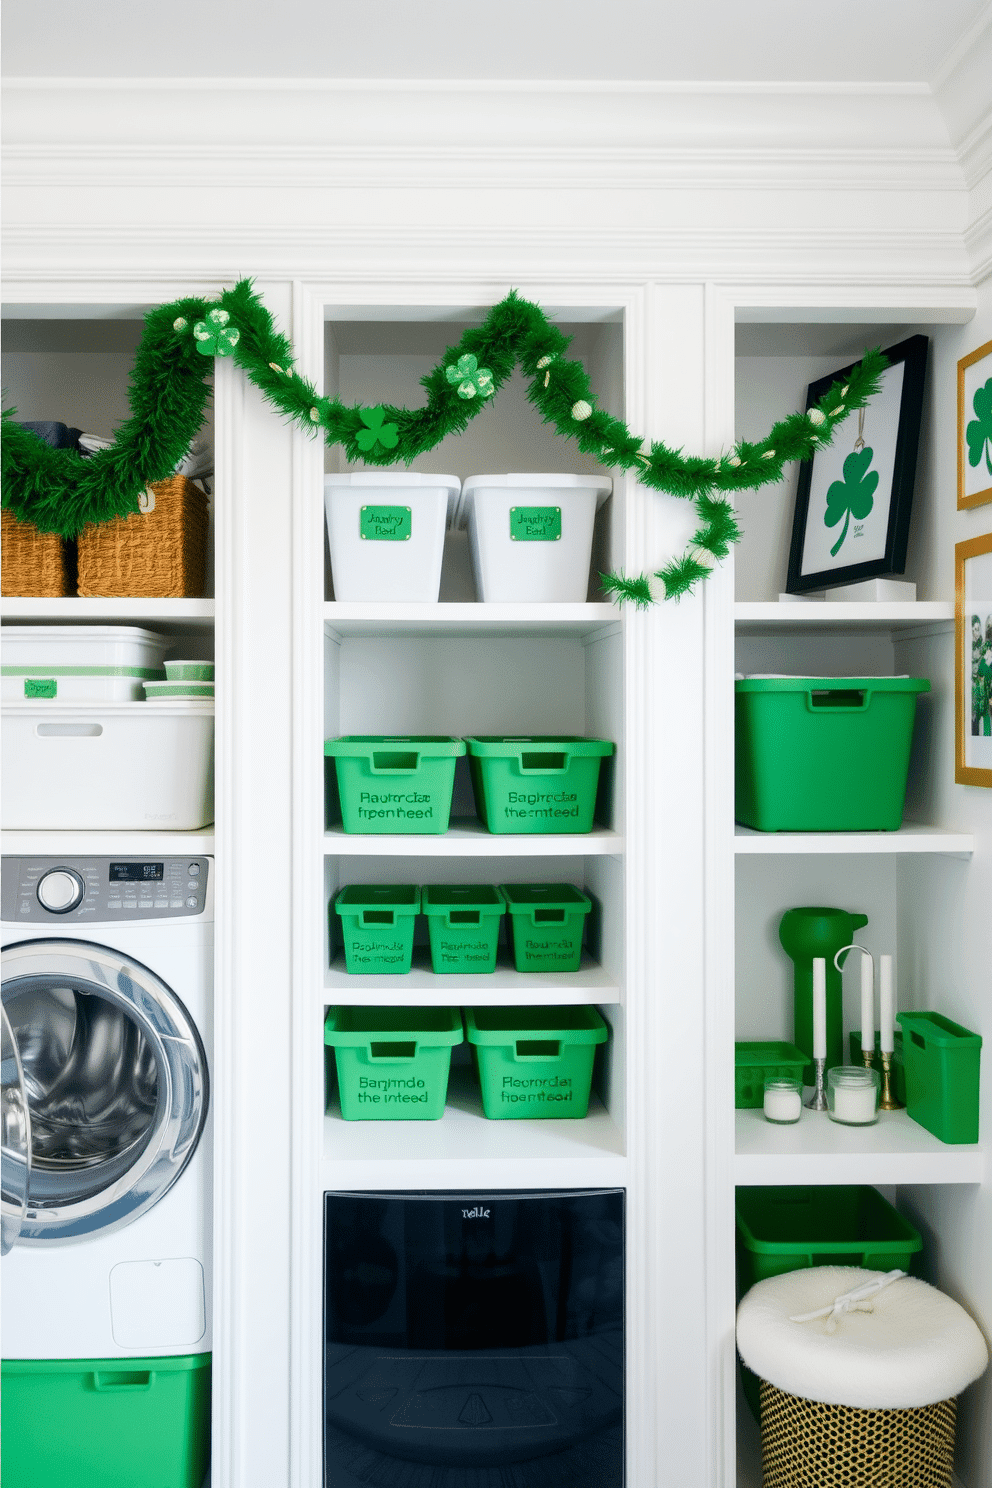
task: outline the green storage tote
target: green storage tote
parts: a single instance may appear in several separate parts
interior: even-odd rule
[[[928,679],[891,677],[751,677],[735,682],[736,756],[736,819],[744,825],[763,831],[840,831],[897,830],[902,822],[917,695],[930,689]]]
[[[795,1046],[783,1041],[743,1041],[735,1043],[735,1109],[751,1109],[763,1107],[764,1081],[778,1076],[795,1075],[801,1082],[808,1058]]]
[[[443,1116],[452,1048],[464,1040],[458,1008],[390,1007],[350,1007],[330,1007],[324,1022],[324,1044],[333,1047],[337,1073],[342,1117],[347,1120],[437,1120]]]
[[[176,1357],[52,1360],[2,1360],[2,1482],[8,1488],[201,1488],[210,1460],[210,1353]]]
[[[411,967],[415,920],[420,908],[420,889],[413,885],[346,885],[336,894],[333,908],[340,921],[347,972],[353,974],[409,973]]]
[[[500,923],[506,909],[503,893],[493,885],[426,885],[422,892],[422,910],[428,922],[433,972],[437,974],[486,974],[495,971]]]
[[[465,1008],[466,1029],[480,1081],[484,1114],[490,1119],[581,1118],[587,1115],[596,1045],[607,1041],[609,1028],[594,1006],[538,1007],[519,1006],[499,1008]]]
[[[894,1048],[891,1064],[891,1086],[894,1098],[902,1104],[906,1105],[905,1082],[905,1074],[903,1058],[903,1037],[900,1029],[894,1029]],[[850,1063],[855,1066],[863,1066],[860,1030],[854,1030],[849,1034]],[[882,1075],[882,1068],[880,1044],[880,1033],[875,1032],[875,1052],[871,1066]]]
[[[489,832],[496,834],[587,833],[592,830],[601,761],[615,752],[610,741],[573,736],[542,736],[476,736],[466,738],[477,815]]]
[[[324,755],[334,759],[344,832],[360,834],[439,834],[448,830],[456,759],[466,753],[465,741],[449,736],[405,736],[351,735],[325,741]]]
[[[571,884],[504,884],[499,887],[507,903],[511,940],[516,971],[526,973],[561,971],[570,972],[579,970],[585,921],[591,909],[591,900]]]
[[[908,1116],[947,1144],[976,1143],[979,1137],[979,1087],[981,1036],[934,1012],[901,1012],[896,1015],[903,1032],[903,1056],[905,1071],[905,1101]]]

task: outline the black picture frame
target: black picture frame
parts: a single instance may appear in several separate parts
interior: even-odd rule
[[[860,416],[852,413],[838,428],[832,444],[800,464],[786,589],[788,593],[803,594],[904,572],[922,419],[929,338],[918,333],[884,351],[889,363],[880,389]],[[836,384],[843,385],[856,362],[808,385],[806,409],[813,407]],[[868,509],[858,523],[856,501],[843,505],[843,490],[858,492],[862,511],[866,501]],[[863,537],[871,556],[864,561],[849,561]],[[880,469],[875,470],[875,446],[868,443],[871,437],[877,443]],[[831,504],[827,492],[842,491]],[[870,458],[862,469],[865,449]]]

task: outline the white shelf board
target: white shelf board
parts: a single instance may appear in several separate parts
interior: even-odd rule
[[[323,1159],[320,1171],[321,1186],[371,1189],[499,1186],[518,1187],[605,1186],[624,1182],[623,1136],[594,1092],[586,1119],[540,1120],[489,1120],[482,1115],[481,1098],[470,1066],[452,1065],[444,1116],[438,1121],[343,1121],[335,1090],[324,1124]]]
[[[0,619],[10,623],[46,622],[61,624],[72,623],[98,624],[107,622],[156,623],[184,630],[212,628],[215,619],[216,605],[214,599],[167,599],[76,597],[57,598],[6,598],[0,601]]]
[[[768,602],[737,602],[734,607],[736,630],[741,634],[813,629],[820,633],[873,629],[900,633],[928,627],[953,629],[954,605],[952,601],[884,602],[839,602],[817,601],[791,603],[772,601]]]
[[[748,1185],[789,1184],[890,1184],[981,1183],[986,1168],[983,1147],[943,1144],[903,1111],[880,1113],[877,1123],[861,1129],[833,1122],[826,1113],[803,1112],[797,1124],[783,1127],[766,1121],[761,1110],[736,1110],[735,1183]]]
[[[620,987],[598,964],[585,954],[577,972],[518,973],[506,954],[493,974],[435,974],[431,969],[428,947],[415,947],[412,970],[405,974],[349,974],[345,969],[343,954],[336,957],[324,979],[324,1003],[351,1004],[362,1006],[465,1006],[615,1004],[620,1002]]]
[[[7,830],[0,833],[0,846],[5,855],[28,857],[74,855],[104,856],[118,854],[124,857],[134,857],[147,855],[172,856],[188,854],[207,856],[214,854],[215,828],[211,825],[198,831],[184,832],[144,831],[71,831],[65,830],[17,831]]]
[[[735,824],[735,852],[739,854],[854,854],[937,853],[969,858],[974,852],[974,834],[914,823],[904,823],[897,831],[857,832],[761,832],[739,824]]]
[[[619,629],[621,621],[619,608],[611,603],[574,603],[570,604],[453,602],[432,604],[326,603],[323,609],[326,633],[333,637],[410,636],[545,636],[569,633],[587,638]]]
[[[621,834],[606,828],[595,828],[589,833],[559,834],[493,834],[488,832],[477,819],[454,820],[445,834],[347,834],[341,826],[329,828],[323,837],[324,854],[345,856],[460,857],[543,857],[616,855],[623,852],[624,840]]]

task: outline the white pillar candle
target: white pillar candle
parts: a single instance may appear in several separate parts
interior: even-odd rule
[[[882,1053],[893,1053],[894,1047],[895,997],[893,973],[893,957],[887,953],[880,956],[880,1048]]]
[[[813,958],[813,1059],[825,1059],[827,1052],[826,1019],[826,963],[824,958]]]
[[[861,1046],[863,1051],[874,1055],[874,969],[872,956],[862,948],[861,955]]]

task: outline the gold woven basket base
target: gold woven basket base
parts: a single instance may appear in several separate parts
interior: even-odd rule
[[[6,596],[27,597],[61,597],[73,592],[65,543],[58,534],[40,533],[34,524],[18,521],[10,509],[3,507],[0,537],[2,544],[2,594]]]
[[[78,593],[83,596],[178,597],[201,597],[204,589],[208,525],[208,501],[203,491],[183,476],[151,484],[155,504],[137,514],[85,527],[78,538]]]
[[[760,1384],[763,1488],[951,1488],[956,1418],[955,1398],[915,1409],[857,1409],[811,1401],[784,1392],[762,1380]]]

